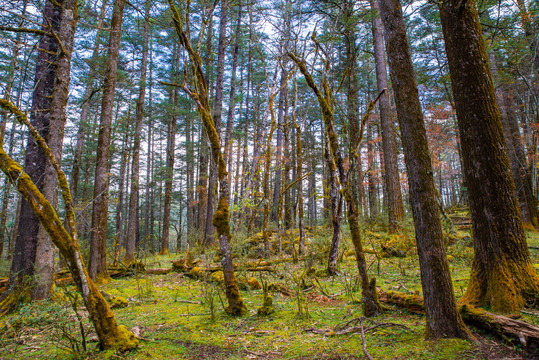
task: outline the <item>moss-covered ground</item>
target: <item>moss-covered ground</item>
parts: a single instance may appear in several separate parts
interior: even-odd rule
[[[0,319],[0,359],[228,359],[364,359],[361,332],[335,336],[333,331],[362,316],[356,266],[347,232],[343,229],[340,251],[340,276],[329,277],[325,274],[326,258],[331,236],[330,230],[321,227],[311,229],[307,254],[294,263],[288,254],[266,256],[271,271],[243,271],[256,265],[256,241],[236,238],[234,244],[235,261],[239,267],[238,278],[242,284],[241,294],[248,308],[246,316],[236,318],[225,314],[226,299],[217,276],[207,274],[196,279],[183,272],[173,272],[163,275],[140,274],[113,280],[100,286],[109,296],[127,299],[129,306],[114,309],[119,323],[134,331],[141,340],[137,350],[127,354],[97,352],[97,340],[76,293],[71,286],[55,288],[54,301],[21,305],[16,312]],[[531,358],[517,347],[502,343],[478,332],[479,344],[458,340],[425,341],[423,334],[425,320],[423,316],[411,314],[391,306],[382,315],[363,322],[363,328],[376,327],[365,332],[366,347],[373,359],[518,359]],[[396,290],[406,293],[421,292],[418,258],[413,245],[413,232],[410,226],[399,235],[388,236],[382,226],[372,225],[363,228],[363,239],[367,254],[370,276],[377,277],[377,285],[383,290]],[[449,261],[457,298],[465,292],[473,251],[468,227],[455,225],[452,232],[447,232]],[[142,259],[147,268],[170,268],[172,261],[183,258],[198,261],[197,266],[208,267],[216,260],[217,250],[192,251]],[[246,283],[249,277],[266,284],[273,301],[274,313],[262,317],[256,312],[264,303],[263,289],[253,289]],[[529,232],[529,243],[534,264],[539,261],[539,233]],[[539,324],[535,309],[523,313],[523,320]],[[282,240],[285,250],[293,237],[292,233]],[[79,318],[85,333],[86,345],[82,340]],[[323,335],[317,330],[327,330]]]

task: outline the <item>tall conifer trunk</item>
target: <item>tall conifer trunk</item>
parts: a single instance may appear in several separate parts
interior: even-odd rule
[[[124,261],[129,264],[135,260],[135,253],[138,236],[138,223],[139,213],[138,209],[139,195],[140,151],[143,121],[144,117],[147,71],[148,56],[149,30],[150,0],[145,0],[145,10],[143,34],[142,54],[139,87],[139,95],[136,104],[136,117],[132,159],[131,178],[131,185],[129,203],[129,214],[126,238],[126,252]]]
[[[389,232],[394,232],[398,230],[399,226],[399,222],[404,220],[404,207],[402,199],[400,183],[394,125],[389,98],[389,91],[385,91],[380,97],[379,102],[383,155],[385,174],[384,178],[387,197]],[[372,18],[372,27],[374,51],[377,87],[379,93],[388,88],[387,70],[383,40],[383,27],[379,15],[375,14]],[[378,5],[376,0],[370,0],[371,9],[378,12]]]
[[[111,128],[113,117],[113,109],[117,75],[116,73],[118,62],[124,6],[126,0],[115,0],[112,17],[109,41],[107,70],[105,76],[102,101],[95,172],[92,223],[90,246],[89,274],[92,279],[98,279],[107,276],[106,263],[107,228],[108,218],[108,196],[109,174],[108,170],[109,164],[111,133]]]
[[[525,304],[526,299],[535,298],[539,292],[539,278],[531,261],[521,220],[498,107],[496,101],[486,50],[481,31],[475,1],[444,0],[440,4],[440,14],[451,78],[461,142],[465,178],[468,188],[475,253],[468,287],[462,302],[491,307],[496,312],[512,312],[520,310]]]
[[[447,337],[466,338],[470,336],[458,313],[450,275],[441,224],[425,127],[415,79],[410,50],[406,34],[400,0],[379,0],[381,16],[385,31],[386,48],[388,53],[391,77],[395,94],[399,122],[402,135],[410,192],[410,199],[414,221],[427,323],[426,338],[438,338]]]

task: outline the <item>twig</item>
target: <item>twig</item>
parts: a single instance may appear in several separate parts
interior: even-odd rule
[[[529,311],[521,310],[521,313],[537,317],[539,317],[539,313],[537,313]]]
[[[362,317],[361,319],[360,317],[361,335],[362,339],[362,343],[363,351],[365,355],[369,360],[373,360],[372,356],[369,353],[367,349],[366,342],[365,333],[363,323]]]
[[[242,344],[243,347],[246,352],[252,355],[259,357],[264,357],[268,356],[266,354],[262,354],[250,351],[251,350],[248,350],[246,346],[244,345],[246,344]]]
[[[201,302],[200,301],[196,301],[182,300],[175,300],[175,302],[183,303],[194,304],[201,304]]]

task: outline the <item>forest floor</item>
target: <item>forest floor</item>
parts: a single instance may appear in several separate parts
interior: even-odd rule
[[[248,308],[247,314],[239,319],[224,313],[225,298],[219,276],[209,271],[173,272],[164,275],[138,274],[113,280],[100,286],[101,290],[113,297],[127,298],[128,306],[114,310],[119,323],[128,326],[140,339],[140,347],[135,351],[123,354],[96,351],[97,339],[78,296],[72,286],[57,286],[53,301],[24,304],[13,314],[0,319],[0,359],[289,359],[365,359],[361,331],[337,336],[333,330],[363,321],[367,352],[375,359],[533,359],[518,346],[507,344],[475,330],[479,343],[450,339],[434,341],[424,341],[425,318],[391,306],[381,315],[370,319],[362,318],[355,260],[344,223],[340,251],[340,275],[331,277],[325,273],[327,252],[331,236],[330,230],[321,227],[311,228],[307,255],[294,264],[289,255],[273,256],[260,260],[253,260],[260,251],[259,240],[237,238],[234,247],[242,296]],[[364,226],[364,244],[367,249],[370,275],[376,277],[379,289],[421,294],[419,267],[410,224],[400,235],[390,237],[378,225]],[[465,292],[473,252],[468,226],[455,217],[454,233],[447,232],[449,261],[457,299]],[[188,262],[194,261],[198,269],[209,269],[215,262],[217,250],[205,251],[192,250],[184,253],[142,258],[147,269],[170,268],[172,261],[184,259]],[[264,299],[263,290],[250,288],[255,282],[268,284],[273,300],[274,314],[264,316],[256,314]],[[534,264],[539,263],[539,232],[528,232],[528,240]],[[522,320],[539,325],[539,315],[536,310],[529,309],[522,313]],[[286,250],[289,239],[294,239],[294,232],[288,232],[282,244]],[[246,271],[254,268],[272,271]],[[84,331],[85,345],[81,334],[81,324]]]

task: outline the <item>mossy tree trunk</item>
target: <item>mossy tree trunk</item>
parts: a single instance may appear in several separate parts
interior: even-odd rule
[[[215,131],[220,142],[222,124],[223,102],[224,71],[225,59],[225,52],[227,44],[227,31],[229,0],[221,0],[221,6],[219,28],[219,34],[217,54],[217,71],[215,83],[215,90],[214,103],[211,114],[214,124]],[[218,196],[218,187],[220,182],[219,178],[218,165],[215,161],[215,157],[213,155],[209,164],[208,197],[206,208],[207,212],[206,216],[205,239],[206,246],[213,245],[215,237],[215,227],[213,223],[215,198]],[[206,135],[210,136],[206,129]],[[212,147],[210,138],[210,148]]]
[[[330,249],[328,257],[328,273],[332,275],[337,275],[337,261],[341,227],[342,213],[342,195],[339,191],[335,164],[330,154],[329,143],[325,140],[324,154],[329,174],[329,196],[331,216],[331,222],[333,229],[333,231]]]
[[[461,302],[490,307],[494,312],[513,312],[523,308],[526,300],[535,298],[539,292],[539,278],[531,261],[521,220],[504,137],[486,52],[475,2],[471,0],[464,3],[456,0],[445,0],[440,3],[440,14],[451,78],[461,142],[465,178],[468,188],[475,253],[468,288]]]
[[[305,78],[308,85],[313,91],[317,97],[320,106],[325,128],[326,135],[328,139],[331,154],[336,165],[343,195],[347,205],[347,217],[352,240],[355,250],[358,269],[361,281],[363,308],[365,316],[375,316],[381,313],[381,306],[377,298],[377,293],[375,285],[375,279],[369,280],[365,256],[363,250],[358,217],[358,206],[352,194],[349,178],[344,166],[344,160],[340,150],[334,122],[334,116],[332,104],[333,99],[326,79],[323,79],[323,86],[324,94],[320,91],[308,69],[305,62],[293,54],[289,53],[288,56],[294,61]],[[325,65],[327,68],[328,64],[326,61]]]
[[[227,312],[235,316],[240,316],[246,313],[246,307],[241,297],[235,275],[230,246],[231,237],[230,228],[229,197],[229,187],[226,166],[221,149],[219,138],[211,112],[209,104],[207,84],[202,69],[202,61],[199,55],[192,47],[189,39],[184,31],[180,15],[174,4],[174,0],[169,0],[169,3],[176,31],[178,35],[180,43],[188,53],[192,65],[194,70],[196,93],[190,90],[184,78],[183,91],[195,102],[203,124],[210,142],[212,157],[217,166],[217,171],[219,183],[219,199],[216,211],[212,221],[217,231],[221,251],[225,288],[225,292],[228,302]]]
[[[384,165],[385,172],[384,179],[386,187],[388,212],[389,232],[394,234],[399,228],[399,222],[404,221],[404,207],[402,199],[399,175],[394,123],[389,100],[389,92],[384,92],[379,99],[379,105]],[[379,93],[388,88],[387,70],[383,40],[383,29],[381,20],[377,13],[372,18],[372,27],[377,86]],[[378,12],[378,6],[376,0],[370,0],[371,10]]]
[[[427,327],[426,334],[427,338],[436,338],[447,337],[466,338],[470,336],[458,313],[447,260],[441,224],[425,127],[416,84],[409,46],[406,34],[401,6],[399,0],[380,0],[379,4],[382,21],[385,29],[385,36],[391,76],[396,99],[397,111],[402,137],[410,191],[410,199],[414,221],[422,284],[425,303]]]
[[[75,283],[82,296],[86,307],[99,339],[101,349],[114,349],[129,350],[137,347],[138,342],[134,335],[123,326],[119,326],[108,304],[89,276],[85,266],[80,252],[72,200],[67,179],[53,153],[44,140],[29,122],[25,114],[8,101],[0,99],[0,106],[6,110],[13,113],[18,121],[29,127],[32,136],[38,145],[42,149],[55,171],[65,204],[66,222],[69,228],[68,232],[51,204],[43,195],[18,163],[8,156],[3,149],[3,142],[0,138],[0,168],[6,175],[28,203],[45,229],[65,260]],[[0,309],[4,305],[0,303]],[[10,301],[8,297],[5,301]]]
[[[103,88],[101,111],[96,159],[93,199],[92,218],[89,263],[89,273],[92,279],[100,279],[107,276],[106,261],[106,252],[108,212],[109,160],[114,101],[119,53],[124,8],[126,0],[115,0],[113,10],[108,48],[108,61]]]

